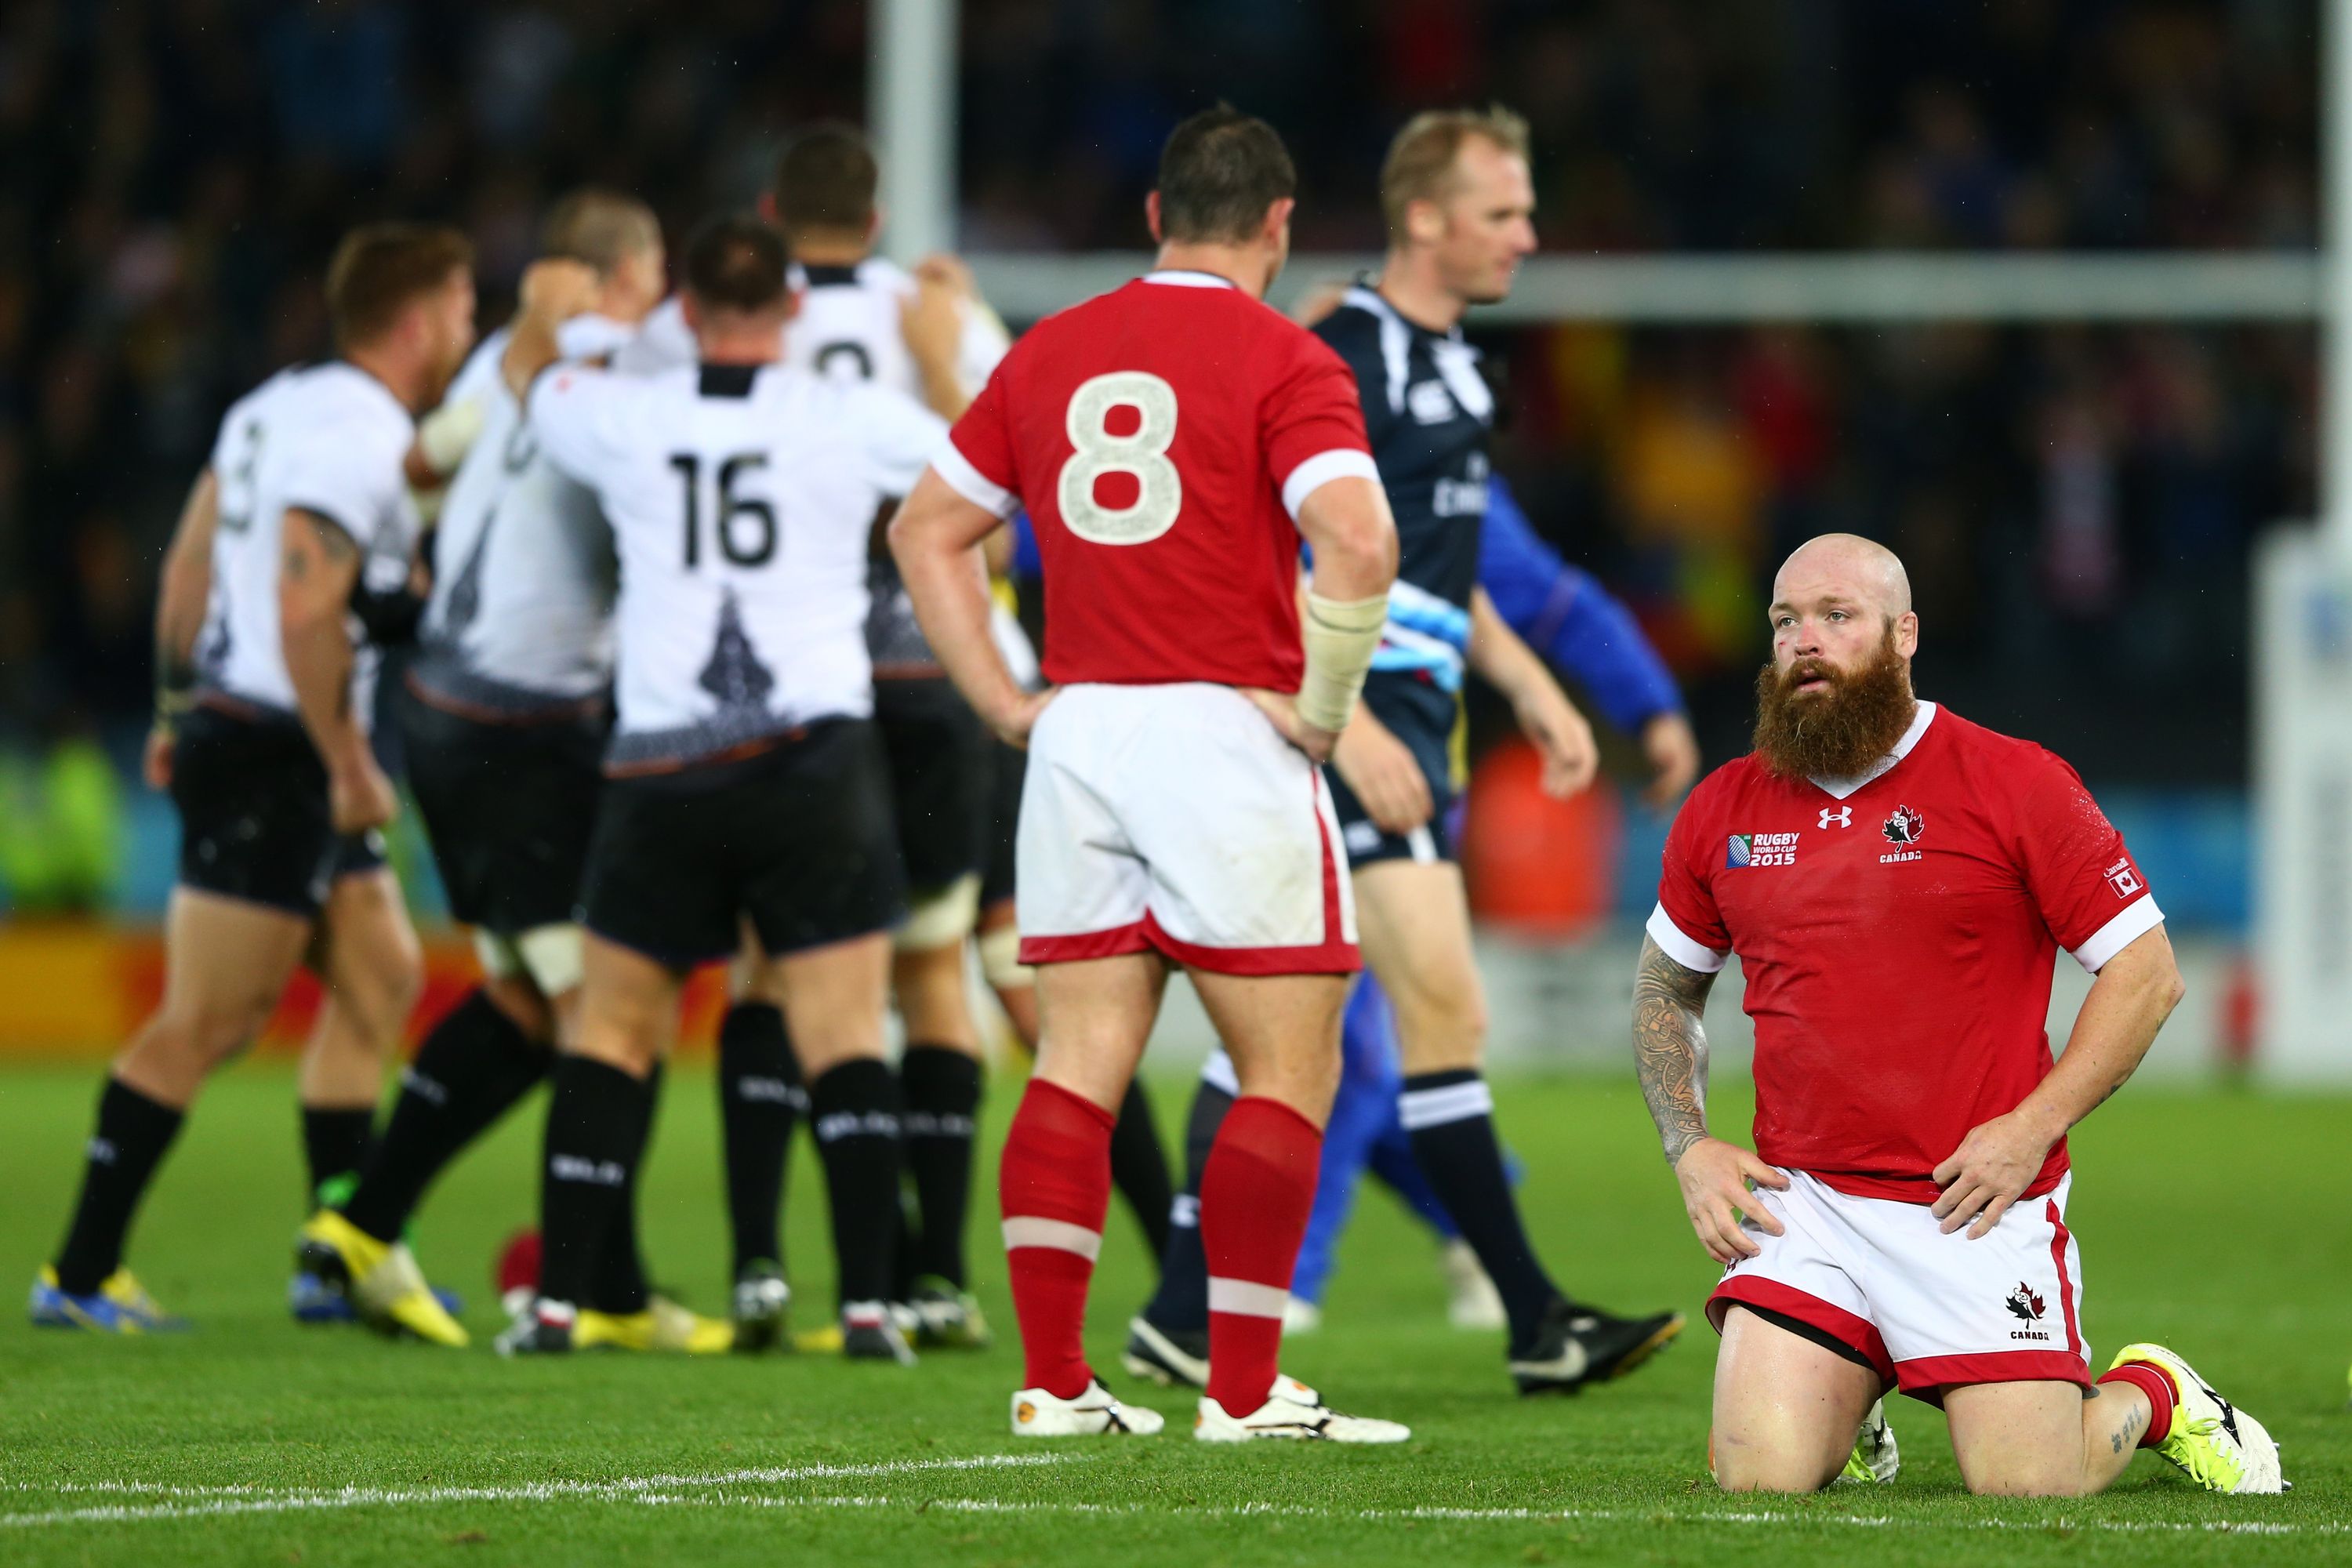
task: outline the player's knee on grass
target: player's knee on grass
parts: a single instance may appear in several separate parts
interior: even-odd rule
[[[2074,1384],[2054,1382],[2013,1382],[1961,1385],[1946,1390],[1945,1404],[1954,1451],[1964,1483],[1973,1494],[1993,1496],[2074,1497],[2102,1489],[2111,1476],[2090,1473],[2082,1389]],[[2122,1462],[2128,1463],[2130,1449],[2120,1450]]]
[[[1852,1452],[1861,1420],[1884,1386],[1876,1373],[1764,1317],[1735,1303],[1724,1311],[1714,1388],[1708,1461],[1717,1484],[1726,1491],[1811,1492],[1834,1481]]]
[[[1719,1489],[1729,1493],[1761,1492],[1800,1494],[1821,1491],[1836,1479],[1851,1449],[1851,1440],[1832,1463],[1823,1464],[1815,1456],[1727,1442],[1719,1437],[1713,1444],[1713,1471]]]

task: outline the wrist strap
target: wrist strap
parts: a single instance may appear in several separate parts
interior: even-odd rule
[[[1335,601],[1308,591],[1303,629],[1307,665],[1295,707],[1300,720],[1312,726],[1334,734],[1344,728],[1358,699],[1387,620],[1386,595],[1355,601]]]

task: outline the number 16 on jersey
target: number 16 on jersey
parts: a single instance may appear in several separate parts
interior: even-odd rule
[[[779,543],[779,524],[772,503],[762,498],[738,496],[736,483],[746,472],[766,468],[768,458],[764,452],[744,452],[725,458],[718,467],[716,542],[721,558],[737,566],[756,567],[766,564],[774,555]],[[701,459],[697,454],[682,452],[669,458],[669,466],[680,475],[683,489],[683,565],[690,571],[699,566],[701,551]]]

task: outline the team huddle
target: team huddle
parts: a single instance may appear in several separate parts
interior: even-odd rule
[[[1405,1426],[1343,1412],[1278,1366],[1283,1334],[1314,1329],[1334,1239],[1365,1171],[1395,1185],[1439,1239],[1458,1324],[1499,1332],[1520,1394],[1570,1393],[1635,1371],[1682,1331],[1680,1312],[1612,1312],[1557,1283],[1529,1240],[1483,1068],[1485,1011],[1454,845],[1461,687],[1473,672],[1504,696],[1556,796],[1591,784],[1597,749],[1555,666],[1640,745],[1661,805],[1689,788],[1698,755],[1669,678],[1619,605],[1540,543],[1489,463],[1496,400],[1460,328],[1535,248],[1526,126],[1505,110],[1423,114],[1398,134],[1381,174],[1391,247],[1381,272],[1288,318],[1264,302],[1287,256],[1296,176],[1269,126],[1218,108],[1172,132],[1147,209],[1156,269],[1010,338],[950,258],[905,272],[877,258],[874,156],[854,130],[818,126],[789,144],[760,214],[711,218],[685,246],[671,298],[660,226],[641,202],[585,190],[555,207],[512,321],[475,345],[471,247],[454,230],[383,225],[348,237],[327,279],[338,359],[279,374],[232,407],[167,554],[158,620],[159,722],[147,763],[184,824],[163,1004],[112,1066],[68,1236],[33,1287],[36,1322],[137,1333],[176,1326],[121,1263],[131,1216],[205,1077],[257,1034],[299,965],[325,982],[299,1087],[315,1210],[300,1228],[292,1309],[458,1348],[469,1338],[402,1238],[436,1176],[547,1080],[538,1255],[521,1272],[502,1354],[819,1347],[888,1363],[990,1343],[964,1256],[982,1072],[970,954],[1034,1062],[1000,1161],[1001,1228],[1025,1370],[1009,1409],[1016,1436],[1151,1436],[1164,1416],[1113,1393],[1086,1358],[1082,1331],[1114,1185],[1161,1262],[1120,1361],[1131,1376],[1197,1391],[1196,1438],[1402,1443]],[[1706,1310],[1721,1338],[1708,1462],[1725,1488],[1801,1490],[1895,1475],[1889,1391],[1940,1404],[1973,1490],[2074,1494],[2104,1488],[2147,1446],[2216,1491],[2281,1490],[2276,1445],[2171,1350],[2134,1343],[2093,1379],[2063,1136],[2136,1068],[2181,991],[2158,907],[2127,849],[2063,762],[1913,697],[1918,626],[1900,562],[1868,541],[1832,534],[1801,548],[1777,578],[1754,751],[1705,780],[1676,816],[1634,993],[1636,1062],[1698,1239],[1727,1270]],[[730,962],[718,1074],[735,1292],[726,1319],[697,1315],[648,1286],[635,1187],[688,973]],[[381,841],[396,803],[383,757],[397,756],[483,978],[426,1036],[379,1129],[378,1090],[420,988],[418,947]],[[1216,1026],[1176,1192],[1135,1069],[1178,968]],[[794,1333],[779,1221],[790,1138],[805,1120],[824,1171],[839,1294],[827,1324]],[[1713,975],[1738,952],[1758,1028],[1755,1152],[1708,1134],[1701,1016]],[[2097,975],[2063,1058],[2042,1030],[2058,947]],[[1006,603],[1013,562],[1043,587],[1035,648]]]

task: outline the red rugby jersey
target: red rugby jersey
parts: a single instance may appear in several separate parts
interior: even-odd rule
[[[932,465],[959,493],[1002,516],[1025,505],[1041,551],[1045,593],[1044,672],[1055,684],[1210,682],[1296,692],[1304,668],[1296,595],[1300,544],[1294,521],[1302,500],[1323,482],[1344,476],[1376,479],[1352,373],[1323,342],[1220,277],[1162,270],[1043,321],[1013,346]]]
[[[1805,1171],[1849,1194],[1929,1203],[1938,1194],[1930,1174],[1974,1126],[2013,1110],[2049,1071],[2053,1059],[2045,1027],[2057,948],[2094,971],[2163,918],[2126,845],[2067,763],[2032,742],[2002,736],[1927,702],[1883,769],[1861,782],[1779,779],[1753,754],[1719,767],[1695,789],[1670,832],[1650,934],[1676,963],[1710,973],[1738,952],[1756,1035],[1756,1150],[1771,1164]],[[2063,1140],[2052,1150],[2028,1195],[2050,1191],[2068,1168]]]

